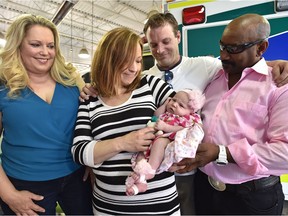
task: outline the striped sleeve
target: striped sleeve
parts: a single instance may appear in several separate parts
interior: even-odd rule
[[[89,116],[89,105],[88,101],[86,101],[81,103],[78,109],[78,113],[77,118],[74,134],[73,145],[71,150],[73,157],[74,161],[79,164],[91,166],[95,165],[94,164],[94,159],[92,162],[93,157],[91,158],[91,153],[92,153],[92,157],[93,155],[93,150],[90,154],[90,155],[87,154],[88,150],[89,150],[93,149],[96,142],[93,138],[91,134],[91,124]]]
[[[158,107],[163,104],[168,97],[172,97],[176,94],[175,93],[168,84],[161,79],[156,77],[152,75],[147,75],[147,81],[151,88],[153,96],[155,99],[156,106]]]

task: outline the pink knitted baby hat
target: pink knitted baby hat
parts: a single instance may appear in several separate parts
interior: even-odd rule
[[[202,108],[204,104],[205,100],[205,96],[200,90],[196,89],[184,89],[180,91],[182,91],[188,94],[189,100],[188,105],[191,110],[191,113],[196,112]]]

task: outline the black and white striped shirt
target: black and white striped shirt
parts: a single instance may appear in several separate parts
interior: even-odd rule
[[[78,111],[78,115],[75,132],[74,143],[72,150],[73,156],[76,162],[93,167],[93,171],[96,177],[94,186],[93,197],[93,204],[94,214],[99,215],[130,215],[159,214],[166,215],[180,215],[178,196],[176,191],[175,180],[173,173],[165,172],[155,176],[154,178],[148,181],[148,190],[135,196],[126,196],[125,180],[132,170],[131,165],[131,159],[133,152],[121,152],[100,164],[94,165],[93,156],[93,149],[97,141],[101,140],[112,139],[142,128],[146,127],[146,123],[150,120],[154,112],[168,97],[173,95],[174,93],[165,82],[153,76],[149,75],[142,77],[140,86],[134,91],[129,99],[124,103],[118,106],[107,106],[98,98],[91,98],[81,104]]]

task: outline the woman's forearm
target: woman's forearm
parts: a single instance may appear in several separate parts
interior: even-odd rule
[[[116,138],[103,141],[98,141],[94,146],[93,152],[94,160],[94,164],[100,164],[107,160],[116,155],[124,149],[120,147],[122,146],[122,144],[121,137]]]
[[[6,174],[1,165],[0,166],[0,195],[1,199],[5,202],[7,194],[8,195],[12,193],[10,192],[15,190],[15,188],[11,182],[8,178]]]

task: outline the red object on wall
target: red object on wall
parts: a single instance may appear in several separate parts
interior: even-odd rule
[[[182,21],[183,25],[190,25],[195,24],[204,23],[206,19],[206,11],[204,5],[199,5],[201,6],[196,6],[183,9],[182,14]]]

